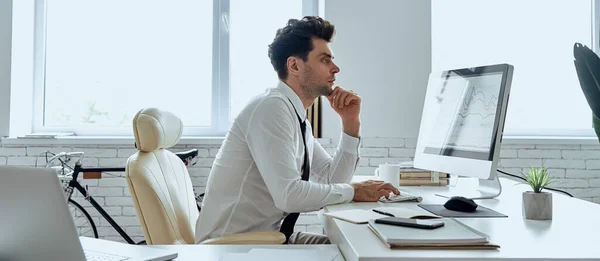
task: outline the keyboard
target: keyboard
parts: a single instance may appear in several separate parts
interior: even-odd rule
[[[115,261],[130,260],[130,258],[128,257],[122,256],[106,253],[96,251],[84,250],[85,258],[86,256],[86,261]]]
[[[393,195],[389,197],[389,200],[384,197],[383,197],[379,199],[379,202],[387,203],[402,202],[420,202],[423,200],[422,197],[413,195],[402,191],[401,190],[400,195]]]

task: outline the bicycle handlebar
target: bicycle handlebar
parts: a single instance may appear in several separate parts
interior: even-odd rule
[[[77,160],[76,164],[81,162],[83,158],[84,154],[84,152],[60,152],[48,160],[45,166],[47,168],[49,167],[52,162],[58,159],[60,159],[60,157],[67,157],[67,161],[70,157],[75,156],[79,156],[78,160]]]
[[[72,174],[73,168],[65,163],[70,160],[70,157],[79,157],[74,165],[81,165],[85,152],[61,152],[56,154],[48,160],[45,166],[47,169],[55,160],[59,160],[66,157],[65,161],[61,161],[61,166],[64,170],[65,167],[72,169],[66,175]],[[199,153],[198,149],[193,149],[181,152],[173,153],[178,156],[187,167],[193,159],[197,158]],[[121,169],[117,170],[116,167],[114,171],[118,171]]]

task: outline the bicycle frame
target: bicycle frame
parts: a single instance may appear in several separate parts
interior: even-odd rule
[[[109,214],[104,211],[104,210],[91,195],[88,194],[87,191],[77,180],[79,173],[88,172],[124,172],[126,168],[84,168],[81,166],[81,162],[76,162],[72,178],[69,182],[69,186],[77,189],[85,198],[109,223],[129,244],[136,244],[128,234],[111,218]]]

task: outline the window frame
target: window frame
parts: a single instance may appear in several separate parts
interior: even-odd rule
[[[184,127],[183,136],[225,136],[232,123],[229,116],[230,111],[230,66],[229,62],[230,54],[229,35],[230,0],[213,0],[213,6],[212,79],[211,127]],[[46,33],[46,4],[47,0],[34,0],[34,32],[33,93],[32,133],[45,132],[65,132],[74,133],[79,136],[131,136],[131,127],[113,127],[91,126],[84,127],[72,126],[66,126],[56,127],[44,126],[45,103]],[[319,14],[320,0],[302,0],[302,16]]]
[[[10,125],[9,127],[11,112],[10,108],[11,106],[11,74],[12,52],[13,44],[12,40],[13,28],[13,5],[12,1],[0,1],[0,56],[5,60],[0,60],[0,139],[5,136],[8,136],[10,132]]]

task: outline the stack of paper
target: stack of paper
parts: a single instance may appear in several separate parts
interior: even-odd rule
[[[496,249],[500,246],[491,244],[488,239],[488,236],[452,218],[438,219],[444,222],[444,226],[433,229],[423,229],[408,227],[375,223],[373,219],[368,222],[369,227],[378,237],[384,243],[391,248],[413,248],[440,249],[444,248],[459,249]]]
[[[414,168],[412,162],[402,162],[400,170],[400,186],[445,186],[449,185],[449,181],[450,175],[447,173],[426,170],[422,169]]]

